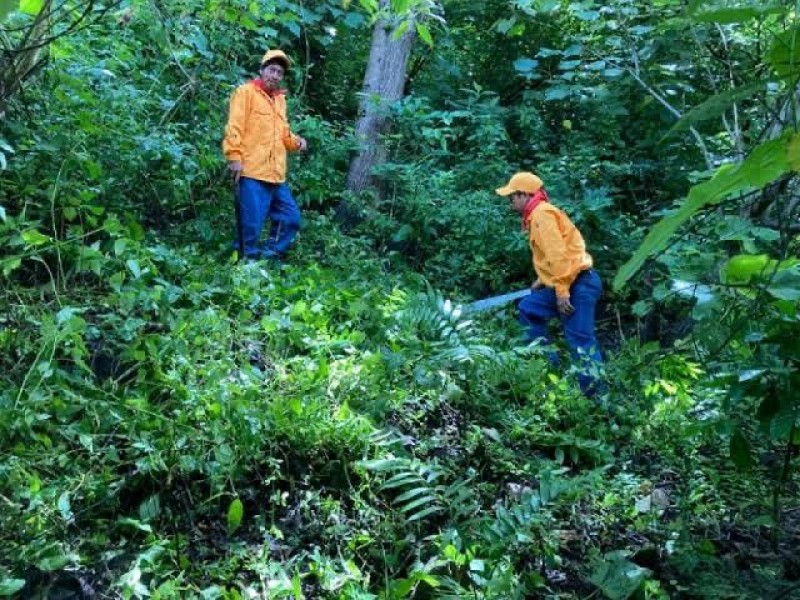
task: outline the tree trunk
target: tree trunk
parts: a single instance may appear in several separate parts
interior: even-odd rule
[[[387,151],[381,137],[388,129],[388,107],[394,102],[402,98],[408,61],[416,34],[413,20],[398,39],[395,35],[396,28],[385,20],[378,20],[374,27],[369,59],[363,86],[358,121],[356,125],[356,135],[359,142],[359,152],[350,165],[347,182],[348,190],[355,192],[360,192],[371,188],[381,192],[372,174],[372,169],[386,160]],[[388,0],[381,0],[380,6],[383,11],[388,7]]]

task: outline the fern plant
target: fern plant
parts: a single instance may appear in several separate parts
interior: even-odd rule
[[[397,457],[390,455],[384,458],[362,461],[358,465],[367,471],[386,474],[387,478],[380,487],[381,492],[388,492],[393,495],[392,503],[403,515],[406,522],[411,523],[438,514],[444,513],[449,509],[455,508],[460,515],[473,513],[478,510],[473,490],[470,486],[471,476],[461,477],[448,484],[439,481],[448,474],[439,464],[425,462],[413,457]]]
[[[495,360],[497,352],[486,344],[473,320],[467,318],[461,306],[443,297],[440,293],[430,290],[411,297],[403,308],[395,314],[395,323],[394,336],[398,341],[405,342],[406,346],[428,356],[434,365],[444,366],[462,363],[473,363],[481,359]]]

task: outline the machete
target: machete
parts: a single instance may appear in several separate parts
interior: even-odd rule
[[[469,304],[464,307],[464,313],[471,313],[482,312],[506,304],[515,300],[523,298],[531,293],[530,287],[525,289],[505,294],[484,299]]]

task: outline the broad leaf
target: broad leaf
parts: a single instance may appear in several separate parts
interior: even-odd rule
[[[426,25],[420,22],[416,23],[416,28],[417,32],[420,37],[429,47],[433,47],[434,43],[430,31]]]
[[[513,64],[515,70],[521,73],[528,73],[535,69],[539,65],[539,61],[529,58],[520,58],[515,60]]]
[[[232,534],[240,527],[243,516],[243,504],[239,498],[235,498],[230,504],[227,513],[227,525],[228,533]]]
[[[785,300],[795,302],[800,300],[800,266],[794,264],[794,266],[777,272],[767,287],[767,292],[774,297],[780,300]]]
[[[609,553],[597,566],[593,571],[590,580],[596,586],[611,600],[625,600],[633,595],[641,586],[650,571],[631,562],[625,558],[624,553]]]

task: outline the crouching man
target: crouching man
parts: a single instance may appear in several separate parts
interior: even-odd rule
[[[523,298],[519,305],[519,320],[525,328],[525,342],[550,343],[547,325],[549,320],[559,316],[564,328],[565,337],[573,358],[580,365],[579,384],[585,396],[593,397],[604,389],[604,384],[598,380],[597,373],[602,363],[600,348],[595,335],[595,309],[602,290],[600,277],[593,268],[592,257],[587,253],[581,233],[562,210],[550,203],[541,178],[529,172],[521,172],[514,175],[506,185],[496,190],[497,194],[509,198],[510,208],[522,216],[522,229],[528,236],[536,278],[531,287],[531,294]],[[556,352],[548,352],[551,362],[557,363]]]

